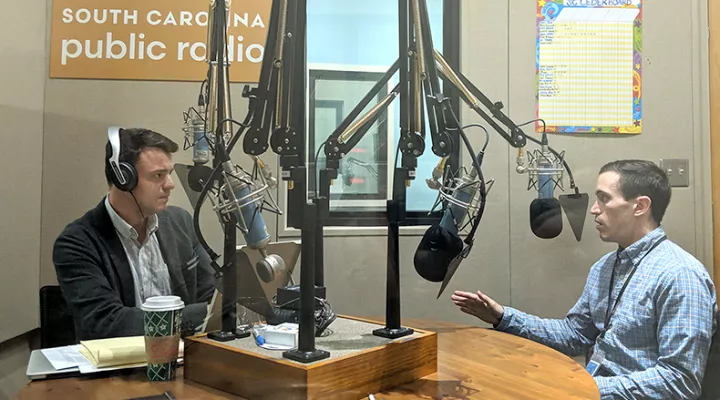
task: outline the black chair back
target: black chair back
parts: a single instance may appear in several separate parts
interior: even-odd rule
[[[77,343],[73,318],[61,291],[60,287],[55,285],[45,286],[40,289],[40,341],[41,348],[60,347]]]
[[[720,400],[720,312],[718,312],[717,319],[719,325],[714,334],[712,340],[708,359],[702,384],[702,394],[699,400]]]

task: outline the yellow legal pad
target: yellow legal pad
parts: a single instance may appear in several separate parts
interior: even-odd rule
[[[84,341],[80,341],[80,353],[84,356],[97,368],[136,364],[143,364],[147,362],[145,350],[145,340],[144,336],[132,336]],[[180,343],[178,357],[182,359],[184,347],[182,339]]]

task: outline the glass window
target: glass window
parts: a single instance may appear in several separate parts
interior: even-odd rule
[[[387,143],[394,143],[392,129],[388,121],[388,114],[394,114],[391,109],[382,113],[355,147],[341,160],[337,179],[331,189],[330,211],[366,210],[381,211],[385,209],[388,196],[388,182],[392,177],[392,170],[388,170],[388,160],[393,157],[393,147]],[[368,71],[333,70],[323,66],[315,67],[311,65],[309,69],[309,125],[308,129],[309,147],[314,151],[308,153],[312,161],[319,150],[318,170],[325,168],[324,153],[320,148],[324,140],[337,128],[350,112],[383,76],[385,71],[372,72]],[[378,93],[375,100],[367,106],[365,112],[388,94],[393,89],[388,87]],[[308,180],[308,197],[315,197],[315,180]]]
[[[326,0],[307,0],[307,13],[308,113],[306,153],[308,169],[308,199],[314,196],[317,177],[311,175],[324,167],[324,152],[319,147],[385,73],[398,58],[398,2],[383,0],[348,1]],[[343,214],[354,216],[346,223],[355,224],[358,218],[369,215],[383,216],[370,225],[383,225],[386,201],[392,197],[392,182],[398,136],[400,105],[397,96],[353,150],[342,159],[336,180],[331,188],[330,204],[331,214],[327,225],[345,225]],[[409,218],[426,217],[437,196],[437,191],[430,189],[424,179],[430,176],[439,159],[430,149],[431,138],[427,132],[425,153],[418,159],[417,177],[407,189],[407,209]],[[445,0],[427,0],[434,47],[443,53]],[[400,74],[396,74],[368,106],[365,111],[382,99],[398,82]],[[316,155],[319,156],[317,168],[313,168]]]

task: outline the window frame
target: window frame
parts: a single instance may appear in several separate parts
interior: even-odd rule
[[[339,211],[331,211],[323,223],[326,229],[341,231],[350,229],[357,233],[359,227],[366,234],[386,234],[387,213],[384,209],[380,211],[367,210]],[[461,28],[461,17],[460,0],[443,0],[443,55],[447,62],[455,69],[460,70]],[[294,210],[301,211],[301,207],[288,207],[288,201],[297,201],[303,198],[291,192],[287,185],[283,185],[281,200],[285,211],[282,216],[277,216],[283,221],[277,225],[280,227],[279,236],[297,236],[302,228],[302,212],[290,212]],[[427,204],[428,209],[421,211],[407,211],[402,226],[423,227],[438,223],[443,215],[441,210],[430,213],[431,204]],[[443,93],[447,96],[452,107],[460,114],[461,99],[459,92],[441,80]],[[450,167],[455,171],[459,166],[460,148],[455,148],[449,162]],[[305,76],[308,89],[304,95],[305,107],[304,114],[309,117],[309,101],[308,103],[309,84],[307,63],[305,63]],[[306,124],[304,145],[305,149],[309,149],[308,142],[309,131]],[[309,178],[312,164],[306,164],[306,177]],[[424,184],[423,177],[417,177],[413,184]],[[395,131],[397,127],[388,126],[388,133]],[[388,140],[388,145],[397,146],[395,142]],[[432,152],[429,145],[424,152]],[[421,235],[424,229],[413,233]],[[392,182],[388,180],[388,191]],[[427,142],[431,140],[428,133]]]

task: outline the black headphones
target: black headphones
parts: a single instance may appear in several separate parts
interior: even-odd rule
[[[112,153],[108,161],[109,164],[112,171],[112,180],[115,186],[122,191],[131,191],[136,187],[138,179],[137,171],[133,165],[124,161],[119,161],[121,149],[120,138],[121,127],[110,127],[108,131],[108,138],[111,145]]]

